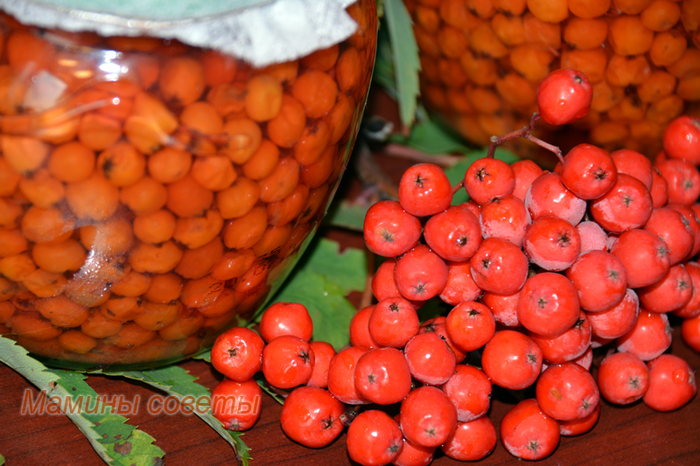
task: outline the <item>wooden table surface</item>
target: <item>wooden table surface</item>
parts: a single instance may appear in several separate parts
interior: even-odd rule
[[[563,438],[554,454],[538,463],[544,466],[559,465],[616,464],[621,465],[700,465],[700,400],[696,396],[690,403],[678,411],[667,413],[655,412],[640,402],[624,407],[614,406],[602,401],[600,420],[591,432],[577,437]],[[38,392],[22,377],[0,363],[0,454],[4,455],[9,466],[33,466],[51,464],[97,466],[104,464],[77,428],[63,415],[22,415],[19,410],[26,390],[35,398]],[[101,396],[123,395],[128,401],[140,396],[142,408],[128,421],[154,437],[158,446],[166,452],[165,464],[169,466],[214,465],[237,464],[232,448],[206,424],[194,415],[150,415],[145,408],[146,401],[159,393],[146,386],[129,381],[101,376],[89,376],[88,382]],[[290,466],[339,466],[352,464],[346,453],[344,434],[328,447],[318,450],[310,449],[294,443],[284,436],[279,424],[280,405],[270,397],[264,395],[262,417],[253,429],[245,434],[244,441],[252,450],[253,466],[285,465]],[[221,377],[204,361],[187,361],[180,364],[211,390]],[[502,416],[516,402],[505,393],[495,392],[489,415],[498,429]],[[700,354],[694,352],[683,343],[676,326],[672,348],[672,352],[686,359],[695,371],[700,370]],[[478,464],[486,466],[517,463],[499,442],[492,454]],[[333,230],[324,230],[320,233],[347,245],[362,246],[361,235]],[[439,454],[433,463],[437,466],[461,464]],[[379,157],[383,167],[397,167],[406,163]],[[340,196],[352,192],[355,180],[346,179]]]

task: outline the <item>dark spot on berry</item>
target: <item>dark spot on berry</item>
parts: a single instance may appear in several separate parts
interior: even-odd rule
[[[382,233],[381,231],[381,236],[383,240],[387,242],[392,243],[394,242],[394,234],[388,230],[387,229],[383,229]]]
[[[400,312],[400,306],[398,303],[394,302],[389,305],[389,310],[392,312]]]
[[[529,439],[526,448],[531,451],[537,456],[537,452],[540,447],[539,445],[539,441],[536,439]]]
[[[485,167],[480,167],[476,172],[476,178],[478,181],[483,182],[489,175]]]
[[[230,347],[228,351],[229,357],[232,359],[238,356],[238,348],[236,347]]]

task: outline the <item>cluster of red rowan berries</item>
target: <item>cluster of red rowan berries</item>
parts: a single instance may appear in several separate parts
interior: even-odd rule
[[[305,307],[295,303],[277,303],[264,312],[260,327],[262,338],[249,329],[234,329],[221,336],[212,350],[213,365],[229,378],[249,379],[260,369],[271,386],[291,390],[282,409],[281,429],[293,440],[315,449],[329,444],[347,426],[347,449],[350,459],[362,465],[392,464],[398,466],[429,465],[437,448],[455,460],[480,460],[495,448],[498,437],[509,454],[534,461],[554,452],[562,436],[583,434],[593,428],[599,417],[601,396],[612,404],[627,404],[641,400],[654,410],[669,411],[685,405],[697,392],[693,370],[684,360],[670,353],[671,335],[669,316],[683,319],[682,335],[688,345],[700,352],[700,202],[700,119],[683,116],[672,122],[664,136],[664,151],[652,162],[640,153],[624,149],[609,153],[591,144],[580,144],[561,156],[556,168],[548,172],[527,159],[510,165],[489,155],[474,162],[455,189],[439,166],[425,162],[408,168],[399,183],[399,199],[380,201],[368,209],[363,232],[368,250],[384,258],[371,282],[375,303],[359,310],[349,326],[350,345],[336,353],[330,345],[310,341],[312,324]],[[541,83],[540,117],[563,124],[584,115],[590,103],[590,86],[580,73],[563,69]],[[488,415],[493,385],[533,395],[517,404],[501,420],[498,434]],[[434,298],[452,307],[446,314],[421,322],[417,310]],[[607,348],[595,378],[591,371],[594,348]],[[463,187],[471,200],[453,205],[453,194]],[[227,427],[242,428],[242,419],[222,417]]]

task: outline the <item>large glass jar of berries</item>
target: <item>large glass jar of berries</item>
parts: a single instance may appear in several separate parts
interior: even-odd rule
[[[572,68],[584,72],[593,86],[593,101],[589,114],[564,132],[553,126],[540,125],[548,140],[569,148],[584,139],[607,149],[626,147],[653,157],[661,147],[662,131],[672,119],[682,114],[698,114],[700,105],[700,0],[404,0],[414,22],[415,35],[420,51],[422,96],[427,106],[473,143],[488,146],[490,136],[504,134],[527,125],[536,108],[535,97],[538,82],[556,68]],[[533,145],[517,148],[526,153]]]
[[[182,359],[210,346],[217,335],[253,315],[288,275],[319,225],[350,156],[366,101],[376,50],[377,12],[374,0],[241,0],[230,2],[173,1],[166,13],[152,1],[99,2],[100,6],[79,0],[0,1],[0,25],[0,332],[54,365],[76,368],[155,365]]]

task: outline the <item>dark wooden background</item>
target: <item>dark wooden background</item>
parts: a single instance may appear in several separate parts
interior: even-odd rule
[[[577,437],[563,438],[555,454],[537,463],[544,466],[561,465],[613,464],[642,466],[651,465],[700,465],[700,402],[696,396],[690,403],[678,411],[667,413],[655,412],[640,402],[625,407],[613,406],[603,401],[599,421],[591,432]],[[20,414],[20,406],[25,389],[35,398],[38,392],[22,377],[0,363],[0,454],[4,455],[9,466],[32,466],[52,464],[96,466],[104,464],[78,429],[63,415],[26,416]],[[169,466],[213,465],[236,464],[236,458],[230,446],[207,425],[194,415],[150,415],[145,408],[147,400],[158,393],[146,386],[130,381],[91,375],[87,381],[101,396],[123,395],[128,401],[140,396],[142,409],[128,421],[154,437],[157,445],[166,452],[165,463]],[[339,466],[352,464],[346,455],[344,434],[328,447],[318,450],[303,447],[286,438],[279,425],[280,405],[265,394],[262,417],[254,428],[245,434],[244,441],[252,450],[253,466],[283,465],[292,466]],[[221,378],[206,362],[188,361],[180,364],[211,390]],[[683,344],[676,326],[671,352],[686,359],[695,371],[700,370],[700,355]],[[506,394],[496,392],[489,415],[497,428],[503,415],[517,402]],[[362,247],[362,235],[344,231],[326,229],[319,232],[347,246]],[[477,464],[486,466],[512,464],[517,461],[499,443],[491,455]],[[395,159],[383,154],[377,154],[379,163],[397,180],[407,161]],[[381,96],[371,99],[368,113],[391,114],[391,103]],[[346,176],[338,196],[355,196],[360,186],[350,171]],[[440,466],[462,464],[438,454],[433,465]]]

